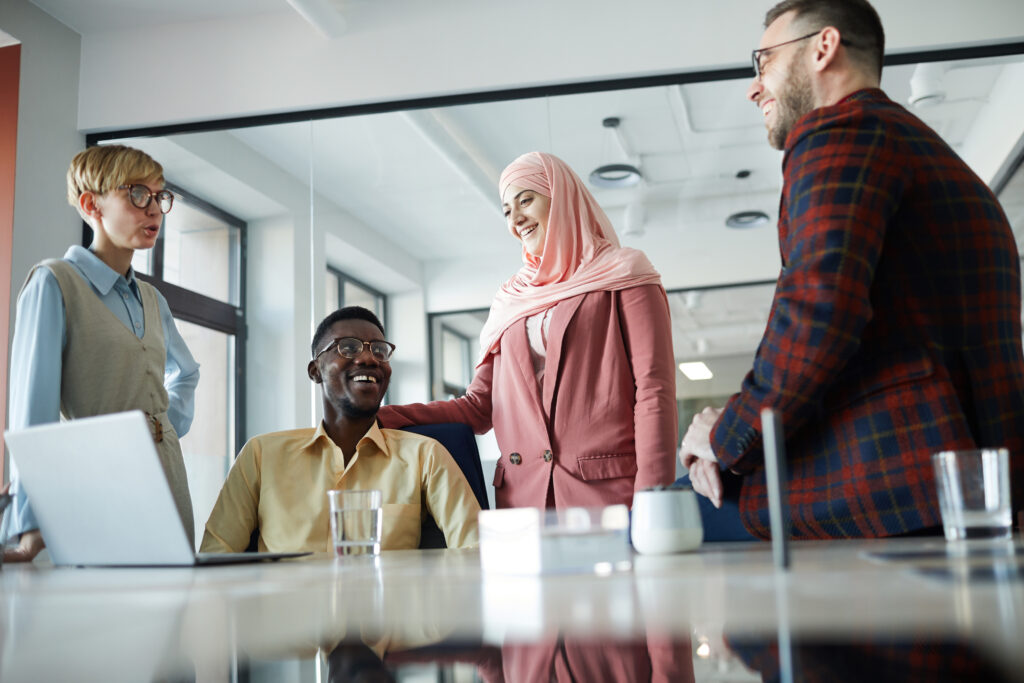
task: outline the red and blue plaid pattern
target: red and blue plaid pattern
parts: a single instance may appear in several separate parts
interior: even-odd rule
[[[768,324],[751,370],[712,432],[712,447],[723,465],[745,475],[740,504],[744,525],[757,536],[769,538],[768,505],[759,422],[759,409],[769,406],[781,411],[787,436],[788,491],[795,538],[885,537],[941,524],[930,455],[943,449],[1001,445],[1010,449],[1014,506],[1024,505],[1024,358],[1022,354],[1020,261],[1011,228],[995,196],[934,131],[878,90],[863,90],[832,106],[815,110],[801,119],[787,137],[779,226],[782,264]]]
[[[805,683],[864,683],[904,683],[909,682],[946,683],[961,683],[965,681],[983,681],[987,683],[1005,683],[1019,679],[987,653],[971,643],[932,634],[907,634],[903,637],[865,636],[859,639],[855,636],[845,641],[825,637],[797,639],[793,646],[791,679]],[[783,681],[777,640],[771,637],[741,636],[727,632],[723,635],[727,645],[746,666],[761,674],[764,683]]]

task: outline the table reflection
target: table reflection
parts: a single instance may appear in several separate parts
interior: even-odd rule
[[[664,643],[663,659],[651,654],[659,648],[649,640],[626,641],[590,641],[567,638],[545,643],[507,644],[502,647],[453,643],[378,656],[364,643],[341,643],[328,657],[328,681],[402,681],[424,672],[424,665],[431,665],[440,680],[457,680],[514,683],[540,681],[614,683],[622,681],[837,681],[871,681],[875,683],[915,681],[1013,681],[1021,679],[969,644],[942,640],[888,641],[881,639],[862,642],[795,642],[793,660],[796,668],[787,675],[780,671],[777,640],[736,635],[728,638],[729,651],[713,664],[692,659],[686,642]]]
[[[972,547],[954,555],[940,538],[904,540],[794,543],[792,571],[775,572],[768,544],[705,545],[697,552],[657,557],[635,556],[632,570],[611,573],[515,576],[484,572],[474,551],[395,551],[373,558],[332,559],[326,556],[282,563],[203,569],[66,569],[9,565],[0,572],[0,680],[206,681],[411,680],[418,671],[459,672],[459,681],[617,681],[896,680],[1021,680],[1024,673],[1024,545]],[[301,673],[280,675],[285,664]]]
[[[727,638],[728,645],[747,667],[758,674],[761,680],[768,682],[782,681],[823,682],[837,683],[870,681],[876,683],[917,681],[940,682],[984,681],[993,682],[1020,680],[974,647],[964,643],[939,639],[877,639],[860,642],[839,642],[795,640],[792,645],[792,671],[781,670],[778,640],[734,635]]]

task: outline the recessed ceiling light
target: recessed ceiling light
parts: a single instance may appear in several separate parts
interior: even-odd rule
[[[679,364],[679,369],[686,377],[692,381],[696,381],[707,380],[713,378],[713,374],[706,364],[698,361],[699,362],[685,362]]]
[[[727,217],[725,222],[726,226],[733,228],[746,228],[755,227],[769,222],[769,217],[765,212],[757,210],[750,210],[748,211],[742,211],[734,213]]]

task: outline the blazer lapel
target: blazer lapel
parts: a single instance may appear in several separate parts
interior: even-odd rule
[[[575,297],[561,301],[555,307],[549,324],[547,350],[543,379],[542,400],[542,405],[545,415],[550,418],[553,399],[560,369],[564,338],[566,330],[586,294],[581,294]]]
[[[512,324],[503,335],[502,342],[503,352],[507,353],[506,358],[516,369],[519,374],[522,385],[527,388],[527,393],[532,399],[534,404],[538,409],[541,407],[539,387],[533,371],[525,317]]]

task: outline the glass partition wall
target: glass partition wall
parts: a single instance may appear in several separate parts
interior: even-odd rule
[[[704,362],[709,380],[676,375],[681,428],[702,405],[719,403],[739,388],[764,328],[779,262],[775,225],[781,184],[780,153],[768,147],[760,111],[744,99],[749,69],[709,72],[371,106],[90,136],[90,143],[122,142],[145,149],[164,165],[170,183],[235,218],[245,226],[242,312],[246,329],[226,346],[236,348],[244,337],[244,388],[231,382],[216,364],[205,360],[199,392],[232,406],[233,391],[245,398],[243,436],[313,423],[320,407],[306,375],[311,331],[326,310],[340,300],[339,273],[368,293],[384,314],[389,339],[397,345],[389,401],[406,402],[459,395],[470,381],[478,349],[476,338],[494,291],[521,266],[519,245],[503,225],[496,185],[501,168],[524,151],[545,150],[564,158],[584,179],[610,217],[623,245],[644,250],[662,275],[671,300],[676,362]],[[889,57],[881,87],[937,130],[985,178],[1001,189],[1004,204],[1021,206],[1021,183],[1009,181],[1023,132],[1018,117],[1024,90],[1024,44]],[[222,239],[181,254],[179,278],[210,277],[224,268]],[[597,184],[591,174],[608,165],[633,165],[639,174]],[[217,444],[227,464],[240,441]],[[215,357],[226,353],[222,340],[210,343]],[[167,254],[173,251],[173,226],[168,222]],[[233,420],[230,409],[214,419]]]

